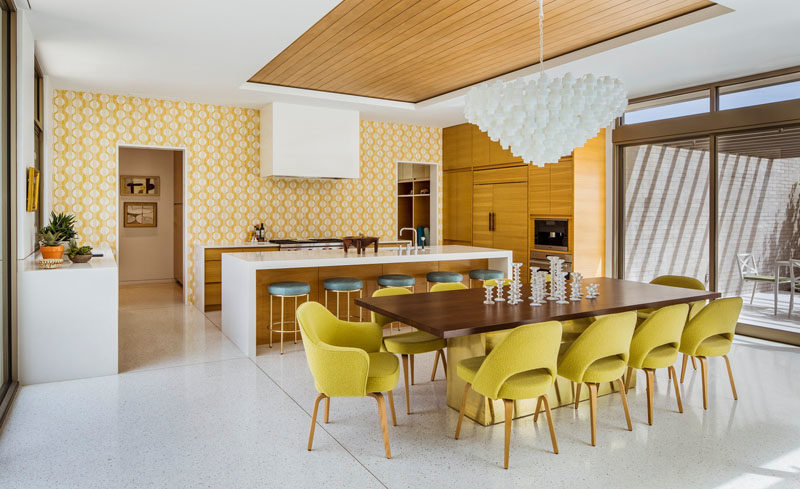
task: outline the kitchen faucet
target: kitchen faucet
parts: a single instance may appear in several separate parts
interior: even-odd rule
[[[406,228],[401,228],[399,231],[398,236],[402,236],[403,232],[408,230],[412,231],[413,235],[413,247],[416,252],[417,250],[417,230],[413,228],[409,227],[404,227]],[[410,245],[406,248],[410,250],[411,246]]]

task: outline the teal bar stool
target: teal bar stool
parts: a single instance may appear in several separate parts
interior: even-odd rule
[[[444,283],[459,283],[463,282],[463,278],[462,274],[455,272],[438,271],[427,273],[426,278],[427,283],[425,288],[430,291],[431,284]]]
[[[279,333],[280,337],[280,353],[284,354],[284,334],[293,334],[295,345],[297,342],[297,335],[299,330],[297,326],[296,312],[298,305],[298,297],[305,297],[305,302],[309,301],[309,296],[311,288],[309,283],[303,282],[288,281],[272,283],[268,287],[270,298],[269,347],[272,348],[272,332]],[[285,321],[284,306],[284,300],[288,298],[294,298],[294,303],[295,317],[293,321]],[[273,314],[273,297],[279,297],[281,304],[280,308],[281,312],[280,316],[279,329],[275,329],[275,324]],[[292,329],[288,330],[286,328],[287,323],[292,325]]]
[[[413,276],[402,274],[386,274],[378,277],[377,282],[379,287],[400,287],[409,288],[413,293],[413,288],[415,284],[415,280]]]
[[[469,285],[471,289],[473,286],[473,280],[479,280],[483,282],[488,281],[486,280],[500,279],[504,278],[505,274],[502,271],[490,269],[478,269],[469,271]]]
[[[325,291],[325,307],[328,308],[328,291],[332,292],[336,294],[336,317],[341,319],[340,314],[340,298],[341,294],[346,294],[346,310],[347,314],[345,320],[350,321],[352,317],[350,314],[350,294],[358,291],[359,297],[363,297],[363,282],[359,279],[347,277],[335,277],[323,280],[323,287]],[[359,307],[359,321],[363,320],[363,312]]]

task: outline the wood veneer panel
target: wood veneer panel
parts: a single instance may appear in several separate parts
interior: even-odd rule
[[[574,175],[574,165],[572,156],[560,158],[559,163],[553,164],[547,164],[550,168],[550,213],[553,215],[572,215],[573,211],[574,189],[573,179]],[[592,198],[594,194],[590,196],[581,196],[581,198]]]
[[[528,0],[450,0],[434,1],[396,0],[376,1],[344,0],[251,78],[255,82],[415,102],[444,93],[536,63],[538,59],[538,33],[537,4]],[[546,57],[553,57],[664,21],[714,4],[706,0],[553,0],[545,2]]]
[[[443,214],[444,240],[455,241],[468,244],[472,242],[472,202],[473,172],[469,170],[461,170],[459,171],[447,171],[443,173]]]
[[[572,233],[574,237],[573,246],[575,270],[587,276],[605,275],[605,241],[606,224],[605,201],[606,141],[605,130],[601,130],[598,136],[589,140],[583,147],[574,149],[574,219]]]

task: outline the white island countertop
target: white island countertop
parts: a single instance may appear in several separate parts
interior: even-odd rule
[[[457,245],[441,245],[415,250],[379,248],[378,253],[368,247],[365,253],[358,254],[354,248],[347,252],[343,250],[310,250],[228,253],[222,254],[222,331],[243,352],[251,358],[256,356],[257,336],[257,319],[259,312],[257,301],[257,276],[260,271],[387,264],[479,260],[487,260],[489,268],[502,270],[508,277],[511,273],[512,251]]]
[[[244,252],[223,255],[222,260],[236,260],[245,264],[249,268],[253,270],[280,269],[334,266],[343,266],[388,263],[402,263],[475,259],[498,258],[502,259],[510,258],[511,251],[496,249],[456,245],[429,246],[428,248],[408,251],[404,249],[380,249],[376,253],[372,248],[368,248],[365,253],[359,254],[352,248],[347,252],[340,250],[307,250],[266,252]]]

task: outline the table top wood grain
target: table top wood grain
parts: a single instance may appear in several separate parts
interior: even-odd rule
[[[528,285],[522,288],[523,302],[513,306],[506,302],[489,305],[483,304],[485,293],[482,288],[440,292],[380,297],[357,298],[355,304],[439,337],[449,338],[508,329],[521,325],[554,320],[563,321],[601,315],[720,298],[719,292],[703,291],[608,278],[590,278],[583,281],[584,285],[597,282],[600,295],[596,298],[561,304],[550,301],[539,307],[530,306],[527,297],[531,294]]]

